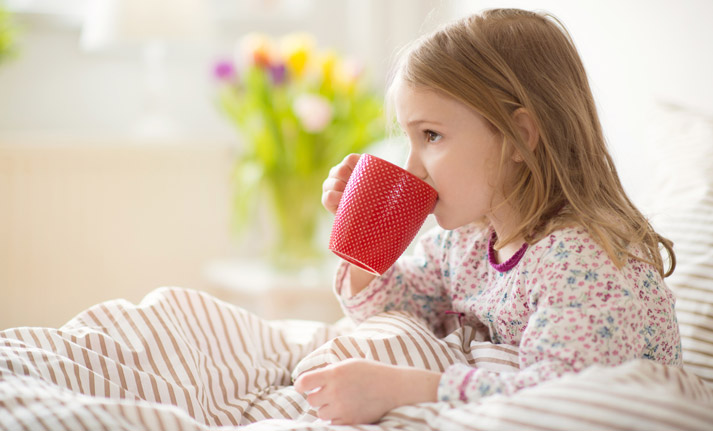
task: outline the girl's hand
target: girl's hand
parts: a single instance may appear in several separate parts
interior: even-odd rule
[[[332,168],[329,173],[328,177],[323,183],[322,205],[332,214],[336,214],[337,208],[342,195],[345,189],[348,180],[359,159],[360,154],[350,154],[340,163]]]
[[[390,410],[402,405],[433,401],[437,401],[437,389],[441,373],[413,368],[399,367],[362,359],[350,359],[345,361],[302,374],[295,383],[295,390],[307,394],[307,400],[310,405],[317,409],[319,418],[330,421],[334,425],[374,423]]]

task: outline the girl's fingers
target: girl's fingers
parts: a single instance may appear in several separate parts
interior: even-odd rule
[[[346,182],[342,180],[332,177],[328,177],[323,183],[323,192],[328,192],[326,191],[334,190],[339,192],[343,192],[346,187]]]
[[[322,204],[327,210],[333,214],[336,214],[338,207],[340,201],[343,194],[343,192],[339,192],[333,190],[322,193]]]
[[[322,204],[331,214],[336,214],[340,199],[345,189],[350,176],[360,157],[360,154],[350,154],[344,158],[342,162],[331,168],[327,178],[322,185],[323,192],[322,197]]]
[[[322,388],[317,390],[309,393],[306,397],[308,404],[318,410],[321,410],[328,407],[330,401],[329,397]]]
[[[326,382],[324,377],[320,370],[316,370],[314,371],[306,372],[298,377],[294,384],[295,389],[299,392],[303,393],[307,393],[312,391],[323,386]]]
[[[352,171],[354,167],[355,167],[358,161],[361,156],[360,154],[352,153],[345,157],[344,161],[342,162],[349,166]]]
[[[342,164],[337,165],[332,168],[329,173],[329,178],[332,178],[340,180],[346,183],[353,172],[353,168],[349,166],[342,163]]]
[[[340,163],[331,169],[328,176],[331,177],[341,179],[346,182],[350,176],[354,169],[360,157],[360,154],[350,154]]]
[[[336,417],[335,418],[336,412],[333,411],[329,405],[327,405],[322,408],[318,409],[317,414],[318,412],[318,417],[323,420],[329,421],[333,424],[337,424],[335,422],[341,421],[340,420],[340,419]]]

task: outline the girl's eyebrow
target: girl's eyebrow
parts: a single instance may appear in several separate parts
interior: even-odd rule
[[[421,124],[426,123],[438,126],[443,126],[440,122],[432,120],[420,119],[416,119],[410,121],[406,124],[408,127],[417,126]]]

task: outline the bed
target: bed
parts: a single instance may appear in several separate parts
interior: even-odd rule
[[[399,407],[386,414],[377,424],[338,427],[321,420],[291,384],[300,373],[350,358],[370,358],[395,364],[439,370],[459,361],[500,373],[518,370],[518,351],[514,346],[489,344],[475,328],[462,327],[439,339],[417,318],[397,310],[380,314],[355,327],[344,321],[333,324],[299,320],[267,320],[205,293],[178,287],[157,288],[137,304],[118,299],[93,305],[59,328],[21,327],[0,331],[0,430],[221,430],[239,427],[249,430],[664,430],[713,430],[713,175],[713,122],[707,117],[670,108],[657,145],[660,160],[672,174],[662,182],[649,181],[657,197],[644,205],[657,229],[674,240],[678,256],[678,270],[667,280],[677,297],[677,317],[681,327],[684,367],[669,367],[641,359],[610,368],[592,366],[577,374],[570,374],[508,396],[492,396],[475,403],[441,402]]]

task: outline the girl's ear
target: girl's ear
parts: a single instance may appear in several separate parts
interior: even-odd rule
[[[517,129],[523,141],[531,153],[533,152],[539,141],[539,131],[529,111],[524,108],[518,108],[513,114],[513,119]],[[517,151],[515,151],[513,155],[513,160],[517,162],[522,162],[523,160],[522,154]]]

